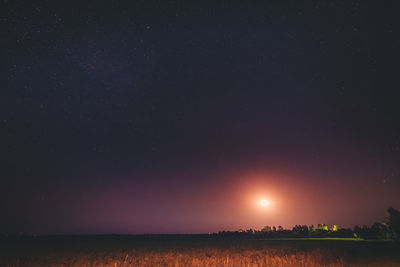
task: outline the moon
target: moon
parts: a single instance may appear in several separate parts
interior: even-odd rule
[[[264,199],[260,201],[260,204],[265,207],[269,206],[269,201],[265,199]]]

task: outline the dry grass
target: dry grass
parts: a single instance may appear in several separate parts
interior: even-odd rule
[[[375,248],[350,242],[342,241],[344,248],[337,242],[322,242],[313,244],[306,241],[295,242],[289,241],[276,242],[251,240],[239,241],[235,240],[227,241],[211,240],[205,241],[164,241],[157,241],[130,242],[125,241],[120,243],[113,241],[109,245],[104,241],[98,244],[94,242],[81,245],[75,244],[49,246],[41,244],[42,247],[26,247],[20,251],[5,255],[0,260],[0,266],[115,266],[229,266],[333,266],[400,266],[400,260],[395,256],[398,251],[396,246],[389,251],[385,248],[374,254]]]

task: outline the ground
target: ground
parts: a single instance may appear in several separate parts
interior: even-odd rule
[[[0,238],[0,266],[367,266],[400,266],[400,244],[389,241],[364,241],[332,239],[310,240],[267,240],[231,239],[202,236],[57,236],[50,237],[6,237]]]

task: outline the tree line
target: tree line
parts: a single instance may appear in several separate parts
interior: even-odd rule
[[[281,226],[266,226],[259,230],[250,229],[246,230],[240,229],[236,231],[222,231],[218,232],[218,236],[225,237],[235,237],[258,238],[336,238],[345,238],[368,239],[378,239],[385,240],[390,239],[398,241],[400,240],[400,212],[392,207],[388,207],[388,216],[385,222],[376,222],[370,226],[355,226],[353,229],[349,228],[343,228],[338,225],[329,226],[325,224],[311,225],[296,225],[291,229],[285,229]]]

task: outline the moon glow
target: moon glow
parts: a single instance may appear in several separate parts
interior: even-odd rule
[[[261,206],[265,207],[269,206],[269,201],[265,199],[264,199],[260,201]]]

